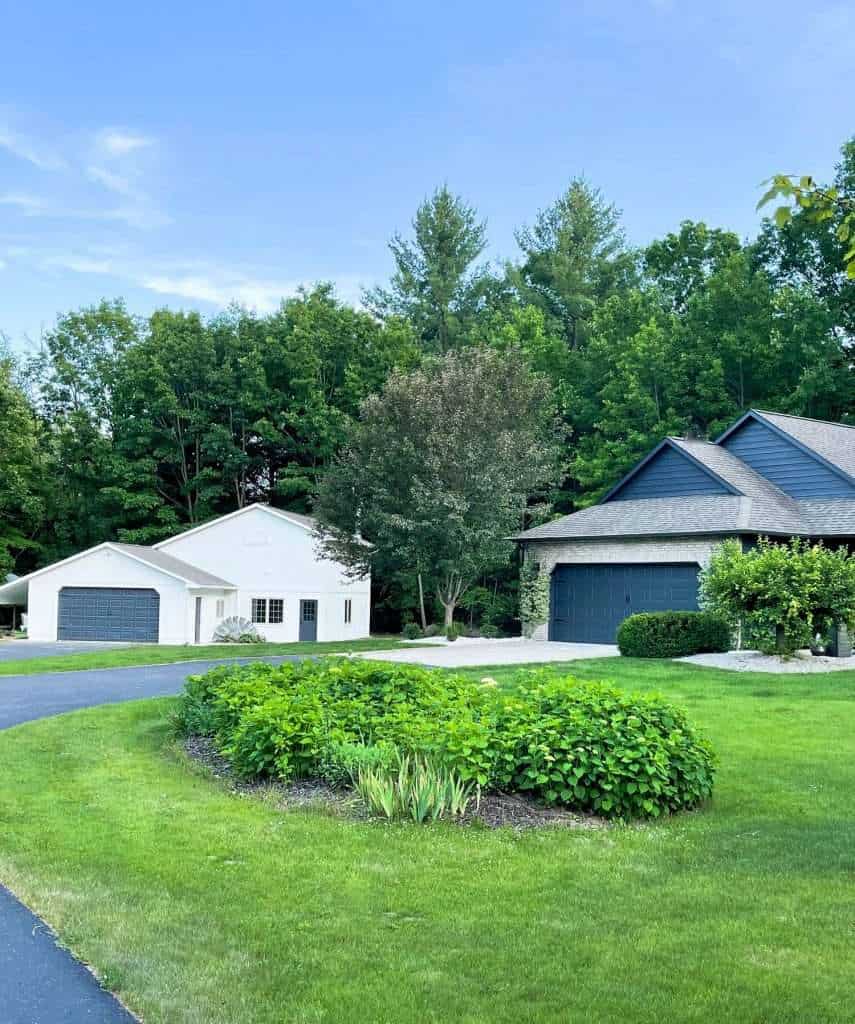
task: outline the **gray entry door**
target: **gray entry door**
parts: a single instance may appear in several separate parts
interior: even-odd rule
[[[628,615],[638,612],[676,610],[696,610],[698,606],[698,564],[673,563],[669,564],[583,565],[558,565],[553,574],[551,592],[550,640],[570,642],[614,643],[619,625]]]
[[[317,616],[318,602],[315,600],[300,600],[300,607],[299,632],[299,640],[309,642],[317,641]]]
[[[63,641],[71,640],[157,642],[159,638],[159,594],[153,589],[66,587],[59,592],[57,639]]]

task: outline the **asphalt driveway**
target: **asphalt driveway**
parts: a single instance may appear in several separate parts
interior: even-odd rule
[[[224,663],[243,664],[260,659],[274,664],[301,659],[299,654],[258,659],[251,658],[216,660],[112,669],[98,669],[0,677],[0,730],[28,721],[96,705],[146,698],[175,695],[180,692],[187,677]]]
[[[0,1021],[4,1024],[133,1024],[135,1018],[108,992],[101,988],[96,979],[80,962],[58,946],[50,928],[0,885]],[[201,672],[223,661],[209,661],[153,666],[0,677],[0,730],[31,720],[94,705],[178,694],[187,676]],[[263,659],[275,663],[300,659],[294,655]],[[243,663],[260,659],[229,659]]]

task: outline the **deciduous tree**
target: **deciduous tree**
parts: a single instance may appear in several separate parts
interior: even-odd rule
[[[430,360],[413,373],[394,372],[379,395],[366,400],[347,446],[322,480],[316,511],[320,519],[323,549],[359,573],[369,569],[429,574],[436,582],[436,592],[449,626],[458,602],[486,568],[506,561],[512,548],[507,536],[521,527],[528,502],[540,489],[554,482],[560,471],[560,438],[547,379],[530,371],[520,353],[471,349]]]

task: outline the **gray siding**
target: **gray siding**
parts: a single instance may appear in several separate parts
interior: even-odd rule
[[[699,495],[726,495],[731,493],[724,485],[698,466],[686,456],[671,447],[665,447],[607,500],[612,501]]]
[[[855,488],[827,467],[763,423],[750,419],[733,434],[722,442],[722,446],[794,498],[846,497],[855,499]]]

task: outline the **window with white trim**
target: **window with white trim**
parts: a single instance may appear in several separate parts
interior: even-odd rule
[[[284,603],[283,599],[277,599],[271,598],[268,602],[268,622],[271,624],[282,624],[284,617]]]
[[[267,623],[267,600],[262,598],[251,598],[251,621],[254,623]]]
[[[350,624],[352,619],[352,599],[345,599],[344,606],[344,620],[345,624]]]
[[[224,599],[216,599],[216,618],[224,618]]]

